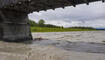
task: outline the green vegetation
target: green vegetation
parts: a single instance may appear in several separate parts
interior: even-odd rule
[[[29,22],[32,28],[33,27],[38,26],[38,25],[35,21],[29,20]]]
[[[30,23],[31,27],[49,27],[49,28],[61,28],[60,26],[52,25],[51,24],[45,24],[45,21],[43,19],[39,20],[39,22],[37,23],[35,21],[29,20],[29,23]],[[62,28],[63,28],[63,27]]]
[[[40,27],[44,27],[45,26],[45,22],[42,18],[41,21],[40,19],[38,23]]]
[[[64,28],[61,26],[57,26],[49,24],[45,24],[45,22],[42,18],[41,21],[40,19],[38,23],[37,23],[31,20],[28,21],[30,21],[31,29],[32,32],[63,32],[76,31],[95,31],[97,30],[91,27],[74,27]]]
[[[63,32],[76,31],[97,31],[94,29],[78,29],[66,28],[55,28],[43,27],[31,27],[31,31],[34,32]]]

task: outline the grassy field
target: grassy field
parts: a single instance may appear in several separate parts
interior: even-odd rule
[[[31,27],[31,31],[34,32],[63,32],[76,31],[98,31],[94,29],[78,29],[66,28],[54,28],[42,27]]]

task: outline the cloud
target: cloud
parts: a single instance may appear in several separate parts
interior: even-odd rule
[[[73,26],[87,26],[98,27],[96,26],[100,27],[105,26],[104,23],[105,25],[105,3],[99,2],[93,2],[95,3],[91,3],[90,5],[83,4],[79,5],[76,7],[72,7],[72,6],[64,8],[66,9],[58,8],[54,10],[42,11],[41,10],[38,14],[38,12],[34,12],[30,14],[29,13],[29,18],[33,20],[38,21],[41,19],[43,19],[47,22],[46,23],[57,25],[61,25],[60,26],[62,25],[66,27]]]

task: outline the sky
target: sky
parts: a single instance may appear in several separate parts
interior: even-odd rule
[[[28,18],[37,22],[41,19],[44,19],[46,23],[47,24],[51,24],[61,26],[67,27],[80,26],[94,27],[97,28],[105,28],[105,3],[99,2],[92,2],[94,3],[90,3],[90,5],[83,4],[79,5],[75,6],[77,7],[70,6],[63,8],[65,9],[61,8],[58,8],[54,10],[51,9],[46,11],[35,12],[31,13],[28,15],[30,17]]]

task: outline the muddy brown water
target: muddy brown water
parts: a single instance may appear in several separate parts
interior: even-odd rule
[[[33,35],[34,39],[35,37],[38,38],[37,40],[21,42],[22,43],[11,43],[0,41],[0,60],[2,59],[3,60],[105,60],[105,32],[103,31],[97,32],[99,31],[93,31],[91,32],[59,32],[55,33],[57,32],[41,33],[34,33]]]
[[[49,46],[47,45],[52,46],[62,49],[69,51],[83,52],[88,53],[101,53],[105,54],[105,42],[103,42],[105,39],[105,31],[80,31],[76,32],[54,32],[40,33],[33,33],[33,37],[35,38],[36,37],[40,37],[43,39],[39,40],[35,40],[30,42],[31,45],[37,45],[35,44],[39,45],[46,46]]]
[[[101,43],[89,42],[73,42],[62,40],[64,41],[58,40],[44,40],[36,41],[38,40],[34,41],[26,42],[23,43],[27,44],[31,45],[29,44],[33,45],[37,45],[35,44],[42,46],[40,45],[45,46],[53,46],[57,48],[63,49],[69,51],[83,52],[88,53],[101,53],[105,54],[105,43]]]

